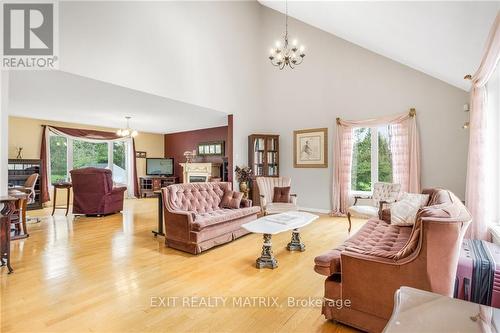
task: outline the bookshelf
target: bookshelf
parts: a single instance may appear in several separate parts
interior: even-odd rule
[[[279,135],[269,134],[253,134],[248,137],[248,161],[253,173],[253,180],[257,177],[279,177]],[[251,189],[251,197],[255,205],[259,205],[259,194],[256,182],[252,180]]]
[[[9,187],[19,186],[23,186],[26,180],[30,175],[37,172],[39,176],[35,185],[35,194],[34,203],[28,204],[27,209],[30,210],[37,209],[41,209],[42,205],[40,196],[41,182],[41,176],[42,164],[40,159],[8,159],[8,183]]]

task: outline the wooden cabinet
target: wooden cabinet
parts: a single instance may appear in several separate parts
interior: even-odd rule
[[[280,175],[279,162],[279,135],[271,134],[253,134],[248,137],[248,161],[249,165],[252,169],[254,179],[261,176],[268,177],[277,177]],[[258,188],[256,182],[252,180],[251,189],[251,195],[254,205],[260,205]]]
[[[139,177],[140,195],[141,197],[145,197],[154,196],[154,191],[157,191],[164,187],[177,183],[177,177],[172,177],[150,176],[145,176],[143,177]]]
[[[40,196],[41,184],[41,175],[43,166],[40,159],[8,159],[8,183],[9,187],[19,186],[23,186],[27,178],[31,175],[35,173],[40,174],[35,185],[35,195],[34,202],[28,205],[27,208],[28,210],[35,209],[41,209],[42,205]]]

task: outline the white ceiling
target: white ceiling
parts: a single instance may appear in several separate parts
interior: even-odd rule
[[[500,7],[500,1],[481,2],[477,1],[443,2],[413,2],[333,1],[290,1],[288,5],[289,15],[299,20],[328,32],[367,49],[394,60],[465,90],[469,90],[469,83],[463,80],[464,75],[473,73],[478,66],[489,30]],[[285,1],[258,1],[265,6],[284,13]],[[293,37],[293,22],[289,27],[289,31]],[[309,50],[309,52],[321,52],[321,50]]]
[[[140,131],[156,133],[166,133],[227,125],[227,114],[209,109],[193,105],[84,77],[60,71],[11,71],[9,77],[9,114],[15,116],[117,128],[121,128],[125,126],[124,116],[131,116],[131,127]]]

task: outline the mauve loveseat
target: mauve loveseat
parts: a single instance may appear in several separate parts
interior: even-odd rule
[[[411,227],[401,227],[390,224],[390,210],[383,211],[381,215],[386,221],[372,218],[355,234],[340,246],[315,258],[315,271],[327,277],[325,283],[325,301],[322,311],[327,319],[332,319],[368,332],[381,332],[392,314],[394,294],[402,285],[433,292],[452,297],[460,247],[466,230],[471,220],[471,216],[460,200],[452,192],[441,189],[429,189],[422,192],[430,196],[427,205],[418,211],[415,225]],[[327,300],[343,300],[344,304],[333,303]],[[346,299],[350,302],[349,306],[345,306]]]
[[[98,215],[104,215],[117,213],[123,210],[124,194],[126,187],[114,187],[113,183],[111,170],[99,168],[90,167],[86,168],[76,169],[70,171],[73,190],[73,214]]]
[[[231,190],[231,184],[226,182],[213,182],[207,183],[175,184],[162,189],[164,206],[165,242],[166,246],[194,254],[198,254],[215,246],[229,242],[248,233],[241,225],[256,219],[261,208],[252,205],[252,200],[242,199],[240,208],[234,209],[221,208],[221,203],[224,193]]]

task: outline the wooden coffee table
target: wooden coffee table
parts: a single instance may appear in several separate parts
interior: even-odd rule
[[[256,267],[260,269],[268,267],[273,269],[278,267],[278,261],[274,256],[272,250],[272,235],[292,230],[292,235],[291,240],[287,246],[287,250],[292,251],[305,251],[305,246],[302,242],[300,236],[299,228],[306,226],[318,218],[318,216],[307,212],[290,211],[288,212],[265,216],[256,220],[242,225],[243,228],[250,232],[263,234],[263,243],[261,256],[256,259]]]

